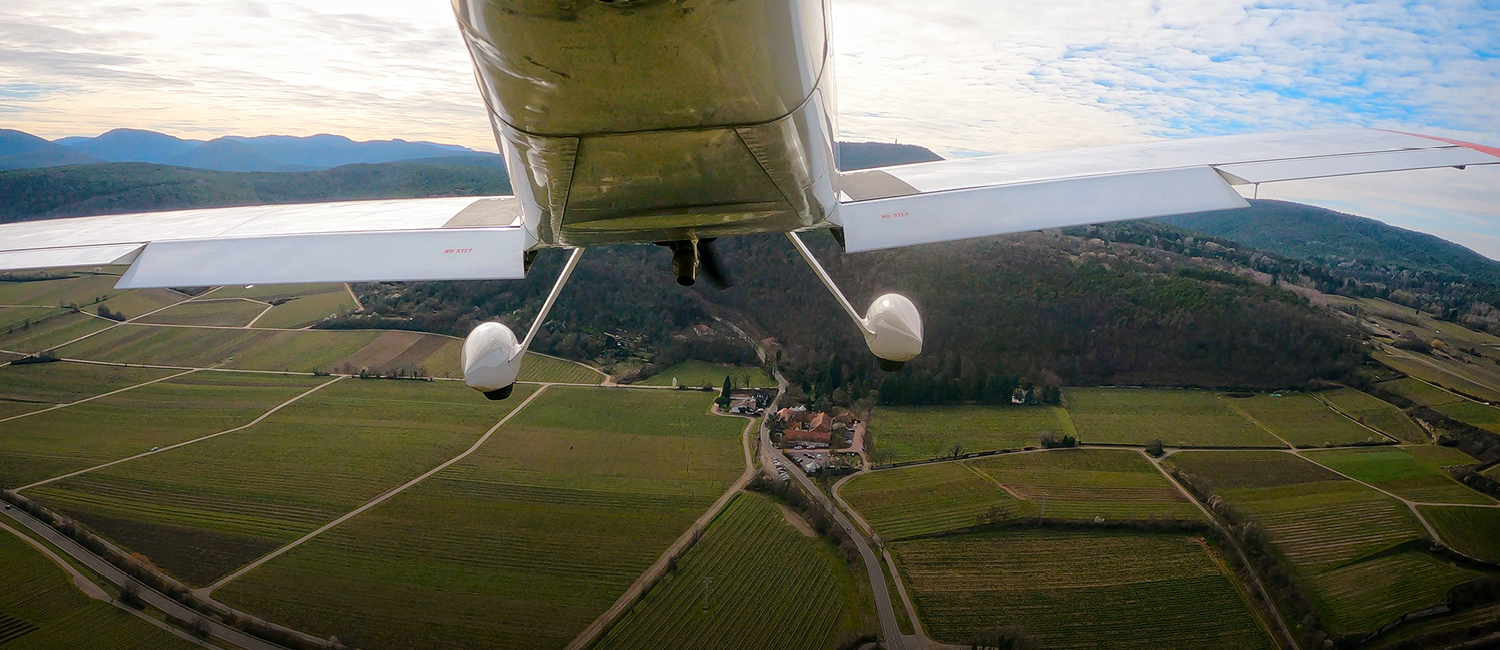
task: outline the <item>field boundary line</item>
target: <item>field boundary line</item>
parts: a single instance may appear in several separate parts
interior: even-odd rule
[[[1255,425],[1286,445],[1288,449],[1296,450],[1297,447],[1279,435],[1270,428],[1252,416],[1241,408],[1215,392],[1215,398],[1223,402],[1229,408],[1248,420]]]
[[[746,466],[740,477],[686,530],[657,559],[614,603],[566,646],[563,650],[582,650],[594,644],[608,627],[631,608],[652,587],[661,579],[671,560],[690,546],[701,533],[718,515],[731,500],[741,492],[757,472],[754,466],[749,444],[749,434],[758,421],[754,418],[714,412],[716,416],[744,418],[747,422],[741,435],[742,448],[745,454]]]
[[[1448,547],[1452,548],[1437,531],[1421,514],[1413,501],[1346,474],[1331,467],[1318,462],[1294,450],[1291,454],[1303,460],[1353,482],[1397,500],[1407,506],[1414,516],[1432,538]]]
[[[285,407],[344,378],[343,376],[338,376],[279,404],[248,423],[229,429],[160,448],[154,451],[149,451],[40,481],[15,489],[18,491],[32,488],[144,457],[160,453],[245,429],[254,426]]]
[[[111,597],[100,587],[71,564],[64,560],[49,548],[31,537],[20,532],[1,521],[0,528],[13,534],[40,552],[70,575],[72,584],[91,599],[102,601],[129,613],[173,635],[210,650],[224,650],[220,647],[204,640],[196,638],[138,610],[126,606]]]
[[[1211,524],[1224,536],[1253,580],[1254,586],[1262,601],[1262,605],[1267,609],[1267,615],[1273,619],[1279,628],[1287,647],[1293,650],[1301,650],[1276,604],[1265,589],[1257,572],[1240,547],[1239,541],[1222,525],[1219,519],[1174,478],[1160,466],[1161,459],[1155,458],[1143,450],[1141,452],[1156,470],[1191,503],[1200,510]]]
[[[310,532],[294,541],[275,550],[208,586],[193,592],[208,599],[212,592],[258,567],[352,518],[382,503],[469,456],[475,452],[500,428],[539,396],[547,391],[548,385],[544,385],[529,396],[503,417],[484,434],[467,450],[405,483],[382,493],[353,510]]]
[[[54,405],[47,408],[0,419],[0,423],[26,417],[88,402],[155,383],[161,382],[195,372],[199,373],[200,369],[193,368],[176,374],[170,375],[118,389],[105,393],[89,397],[72,402]]]
[[[105,319],[113,322],[110,326],[102,329],[76,338],[58,345],[52,346],[47,350],[58,350],[62,348],[128,323],[136,319],[127,319],[123,321],[113,321],[113,319]],[[185,299],[165,306],[141,315],[135,318],[141,318],[158,312],[193,300],[194,296],[190,296]],[[104,318],[95,314],[90,314],[86,311],[80,308],[78,312],[98,318]],[[129,293],[128,290],[120,294]]]
[[[266,308],[262,310],[259,314],[245,325],[239,329],[249,329],[253,328],[254,324],[274,308],[275,305],[271,305],[267,304]]]

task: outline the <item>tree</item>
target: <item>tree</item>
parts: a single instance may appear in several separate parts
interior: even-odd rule
[[[954,458],[957,458],[964,453],[964,448],[960,442],[954,442],[948,450],[949,455]]]
[[[720,395],[715,401],[722,407],[726,407],[727,408],[731,401],[732,385],[730,377],[726,375]]]
[[[1146,452],[1152,455],[1152,456],[1160,458],[1164,453],[1163,444],[1160,439],[1154,439],[1146,444]]]

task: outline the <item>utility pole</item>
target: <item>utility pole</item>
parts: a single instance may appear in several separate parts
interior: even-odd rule
[[[709,604],[711,587],[713,578],[710,576],[705,576],[703,580],[703,600],[702,611],[707,612],[709,611]]]

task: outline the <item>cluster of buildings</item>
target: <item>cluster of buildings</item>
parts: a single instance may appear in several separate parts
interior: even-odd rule
[[[844,446],[851,444],[854,430],[852,418],[837,418],[827,413],[809,413],[804,406],[781,408],[777,413],[777,417],[784,425],[782,432],[782,447],[822,449],[837,444]]]

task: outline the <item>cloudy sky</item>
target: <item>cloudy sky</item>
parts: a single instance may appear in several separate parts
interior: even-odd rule
[[[1077,0],[1070,2],[970,0],[833,0],[843,138],[922,144],[948,156],[1030,151],[1175,137],[1353,125],[1430,133],[1500,145],[1500,0],[1433,2],[1278,0]],[[96,134],[115,127],[147,128],[182,136],[339,133],[358,139],[416,138],[495,150],[447,0],[74,0],[6,0],[0,8],[0,124],[50,138]],[[1262,187],[1261,196],[1307,201],[1434,233],[1500,259],[1500,169],[1490,167],[1303,182]]]

